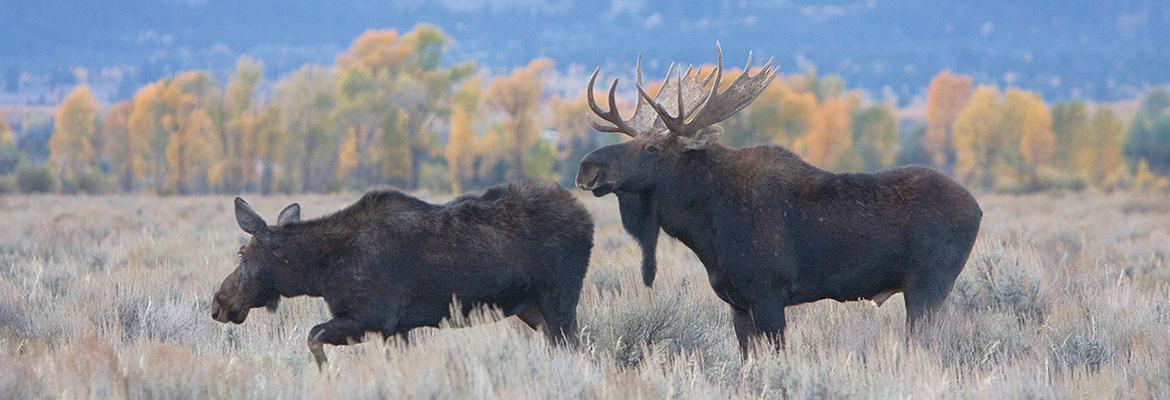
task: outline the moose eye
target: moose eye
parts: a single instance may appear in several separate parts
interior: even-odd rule
[[[647,145],[644,150],[646,153],[651,154],[656,154],[659,150],[657,146],[653,145]]]

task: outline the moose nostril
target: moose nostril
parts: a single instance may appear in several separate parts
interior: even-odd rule
[[[585,190],[589,190],[597,185],[597,183],[600,179],[600,171],[588,160],[584,161],[579,169],[576,181],[576,186],[581,189]]]
[[[595,176],[587,182],[581,182],[579,179],[577,183],[578,188],[588,190],[588,188],[594,184],[596,180],[596,176]]]

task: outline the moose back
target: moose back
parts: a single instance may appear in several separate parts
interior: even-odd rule
[[[448,315],[453,296],[462,304],[464,314],[477,305],[497,306],[507,315],[515,315],[532,328],[543,331],[551,341],[576,343],[576,309],[592,246],[593,227],[590,215],[573,195],[556,184],[526,181],[493,187],[478,195],[465,195],[442,205],[430,204],[395,190],[366,193],[358,202],[329,216],[307,221],[300,220],[300,207],[295,203],[282,210],[274,225],[267,224],[242,198],[234,201],[238,225],[253,238],[239,250],[239,267],[226,277],[213,297],[212,318],[220,322],[244,323],[250,309],[264,306],[275,309],[281,297],[307,296],[324,297],[333,318],[310,329],[307,343],[319,367],[326,361],[323,344],[342,345],[361,340],[365,332],[377,332],[388,338],[422,326],[436,326]]]

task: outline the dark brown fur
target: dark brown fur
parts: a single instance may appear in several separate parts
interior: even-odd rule
[[[433,205],[394,190],[367,193],[356,204],[323,218],[301,222],[296,203],[283,210],[276,225],[267,225],[241,198],[236,200],[236,215],[241,228],[254,236],[240,251],[240,266],[226,278],[214,297],[212,317],[221,322],[243,323],[249,309],[267,305],[274,308],[279,298],[304,295],[323,297],[334,319],[314,327],[309,332],[310,346],[319,363],[325,360],[319,344],[342,345],[360,340],[366,332],[379,332],[385,337],[403,334],[415,327],[436,326],[448,315],[453,296],[463,305],[463,313],[480,304],[497,306],[507,315],[517,315],[532,328],[544,330],[551,340],[573,343],[576,339],[576,307],[589,260],[593,229],[590,215],[570,192],[552,183],[525,182],[493,187],[478,195],[465,195],[442,205]]]
[[[644,249],[643,276],[646,285],[652,284],[656,268],[654,254],[659,228],[686,244],[698,255],[718,296],[731,305],[735,330],[745,355],[751,340],[762,335],[781,346],[785,324],[784,307],[828,298],[840,301],[872,299],[879,303],[898,291],[904,293],[908,325],[937,311],[947,297],[975,242],[983,212],[969,192],[949,178],[927,167],[910,166],[874,173],[835,174],[811,166],[786,149],[773,146],[729,150],[717,144],[701,149],[687,149],[664,130],[637,135],[631,141],[597,149],[582,160],[576,184],[600,197],[611,192],[618,196],[623,225]]]

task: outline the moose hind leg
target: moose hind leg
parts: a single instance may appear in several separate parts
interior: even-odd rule
[[[914,332],[921,327],[921,324],[928,324],[938,316],[938,311],[942,310],[943,303],[947,300],[947,296],[950,291],[950,285],[944,288],[932,287],[919,288],[912,290],[907,290],[903,292],[904,299],[906,299],[906,325],[910,332]]]
[[[756,328],[750,312],[736,307],[732,306],[733,320],[733,326],[741,352],[741,356],[745,359],[748,357],[752,340],[756,340],[761,336],[761,332]]]
[[[578,343],[577,333],[578,327],[576,319],[576,309],[580,293],[579,287],[575,290],[565,290],[560,293],[550,293],[541,296],[539,309],[545,323],[550,340],[557,343],[576,347]]]
[[[965,237],[941,235],[942,244],[932,247],[920,253],[917,275],[913,281],[905,283],[904,296],[907,320],[908,332],[914,332],[921,322],[928,322],[936,317],[950,293],[957,278],[965,266],[976,238],[974,231]],[[937,245],[939,241],[926,241],[921,246]]]
[[[909,332],[914,332],[916,328],[921,328],[920,324],[929,323],[936,317],[941,310],[954,284],[957,272],[952,274],[947,271],[938,271],[937,275],[925,277],[903,291],[906,310],[906,319]]]
[[[539,307],[532,303],[526,303],[516,308],[518,309],[513,313],[523,322],[532,329],[536,331],[541,332],[551,339],[551,334],[547,327],[546,323]]]
[[[307,344],[319,369],[323,371],[323,365],[328,361],[323,348],[323,344],[338,345],[346,345],[360,342],[366,330],[359,322],[348,318],[336,318],[313,327],[310,331],[307,340]]]
[[[785,345],[784,331],[786,326],[786,318],[783,304],[775,302],[763,302],[752,307],[751,314],[756,329],[762,334],[761,336],[767,338],[774,350],[778,351],[783,349]]]

